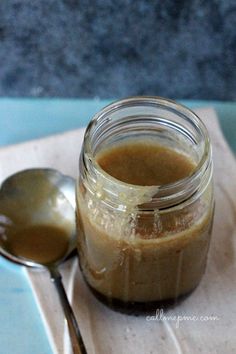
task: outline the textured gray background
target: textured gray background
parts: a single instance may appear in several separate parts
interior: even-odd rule
[[[160,0],[153,1],[105,0],[0,0],[0,96],[37,96],[94,97],[108,98],[139,94],[151,94],[179,98],[236,100],[236,0],[184,0],[180,1]]]

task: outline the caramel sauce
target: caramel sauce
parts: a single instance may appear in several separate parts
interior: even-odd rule
[[[77,212],[78,246],[80,265],[87,282],[95,291],[105,297],[109,304],[117,300],[123,303],[143,303],[175,299],[192,291],[200,281],[205,269],[211,231],[213,208],[211,196],[212,192],[211,183],[200,197],[180,206],[162,210],[157,209],[146,213],[139,210],[140,203],[133,204],[124,211],[117,208],[108,208],[103,201],[107,194],[101,192],[105,189],[97,183],[98,193],[93,194],[81,187],[77,191]],[[111,147],[105,147],[97,153],[96,161],[107,174],[123,182],[131,184],[127,188],[127,194],[133,185],[137,186],[135,194],[144,187],[149,188],[162,185],[175,182],[193,174],[196,168],[195,162],[185,155],[173,149],[159,145],[152,141],[131,141]],[[129,194],[124,202],[130,202]],[[112,184],[107,175],[107,180]]]
[[[5,229],[4,232],[0,232],[0,242],[9,253],[17,257],[24,258],[44,265],[52,263],[58,260],[66,254],[69,244],[69,237],[67,232],[61,228],[49,225],[28,225],[24,226],[11,226]]]
[[[172,183],[184,178],[192,174],[195,168],[194,162],[184,155],[172,149],[153,143],[144,142],[131,142],[110,148],[100,152],[97,156],[97,161],[101,168],[110,175],[121,181],[131,184],[144,186],[161,185]]]

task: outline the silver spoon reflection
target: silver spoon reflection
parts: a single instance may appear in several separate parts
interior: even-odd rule
[[[73,179],[67,176],[62,175],[58,171],[51,169],[31,169],[22,171],[11,176],[4,181],[0,190],[0,253],[12,261],[28,266],[48,269],[51,279],[54,283],[58,293],[65,315],[67,321],[73,349],[74,353],[83,354],[87,353],[72,309],[69,303],[62,283],[61,276],[58,270],[58,265],[64,261],[72,252],[76,247],[75,216],[75,183]]]

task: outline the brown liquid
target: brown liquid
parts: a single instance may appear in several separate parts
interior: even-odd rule
[[[9,227],[4,233],[4,237],[1,242],[3,246],[9,253],[19,257],[34,261],[37,263],[45,265],[51,263],[58,260],[65,255],[68,249],[69,244],[69,240],[68,233],[61,228],[49,225],[30,225],[21,227],[17,226],[13,227]]]
[[[117,301],[122,304],[155,302],[176,299],[192,291],[198,284],[205,270],[208,249],[210,238],[213,210],[211,183],[203,194],[196,200],[187,205],[170,209],[147,213],[141,213],[136,205],[132,211],[136,216],[134,221],[131,216],[130,211],[124,212],[107,208],[97,197],[84,190],[83,186],[77,190],[78,218],[78,246],[80,265],[86,280],[92,288],[110,303]],[[186,177],[192,174],[195,168],[195,163],[187,157],[171,149],[146,141],[138,143],[129,143],[102,150],[97,156],[97,162],[108,174],[124,182],[144,186],[167,184]]]
[[[152,143],[138,142],[140,143],[131,143],[111,148],[108,150],[102,151],[97,157],[97,162],[103,169],[106,172],[112,176],[124,182],[136,185],[146,186],[157,185],[162,185],[175,182],[188,176],[195,170],[195,164],[189,158],[171,149]]]

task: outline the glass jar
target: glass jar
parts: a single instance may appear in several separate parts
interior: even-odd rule
[[[214,204],[212,180],[212,161],[211,148],[208,133],[204,125],[194,112],[173,101],[157,97],[130,97],[116,102],[106,107],[94,116],[86,131],[80,157],[80,172],[77,184],[77,219],[79,263],[84,277],[88,285],[97,296],[111,306],[120,310],[156,308],[160,305],[171,304],[191,293],[199,283],[205,270],[212,226]],[[191,175],[175,182],[159,186],[142,186],[125,183],[111,176],[100,167],[95,158],[100,150],[131,139],[150,139],[165,147],[173,149],[188,157],[194,162],[196,167]]]

